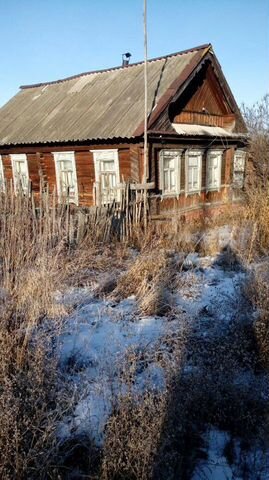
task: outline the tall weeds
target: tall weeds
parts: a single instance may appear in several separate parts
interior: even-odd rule
[[[46,199],[41,199],[39,211],[35,209],[33,199],[19,194],[15,196],[11,190],[0,197],[0,273],[1,277],[0,362],[0,477],[4,479],[49,478],[53,473],[53,466],[57,453],[57,425],[69,404],[65,400],[65,391],[57,367],[57,359],[55,345],[55,334],[61,330],[61,306],[56,303],[55,292],[63,280],[65,273],[64,255],[68,246],[68,235],[65,209],[51,210]]]

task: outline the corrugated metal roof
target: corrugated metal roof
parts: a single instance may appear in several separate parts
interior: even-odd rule
[[[231,130],[220,127],[207,126],[192,124],[177,124],[173,123],[172,125],[177,134],[185,136],[205,136],[233,138],[241,136],[247,136],[246,134],[234,133]]]
[[[119,138],[132,138],[136,130],[143,120],[144,108],[144,67],[142,63],[96,72],[91,72],[53,82],[24,87],[4,106],[0,110],[0,145],[44,143]],[[157,106],[160,99],[167,91],[172,84],[194,60],[197,64],[209,48],[209,44],[187,51],[181,52],[149,61],[148,66],[148,114]]]

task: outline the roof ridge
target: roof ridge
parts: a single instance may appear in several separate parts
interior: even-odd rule
[[[34,84],[24,85],[20,86],[20,89],[37,88],[37,87],[46,86],[59,83],[63,83],[63,82],[82,77],[88,75],[98,73],[103,73],[123,69],[128,69],[132,67],[140,65],[144,63],[144,60],[139,62],[133,63],[126,66],[122,66],[122,65],[105,69],[95,70],[73,75],[65,78],[52,81],[38,83]],[[157,61],[175,56],[177,56],[207,48],[212,47],[211,43],[201,45],[188,49],[176,52],[167,55],[151,58],[153,59],[148,59],[148,62],[152,62]]]

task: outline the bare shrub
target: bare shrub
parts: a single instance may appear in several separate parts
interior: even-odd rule
[[[248,129],[250,136],[250,160],[247,172],[246,185],[247,189],[258,187],[268,189],[269,169],[269,94],[267,93],[261,100],[250,107],[243,105],[242,110]]]

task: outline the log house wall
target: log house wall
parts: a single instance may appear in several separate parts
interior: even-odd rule
[[[143,182],[143,144],[122,145],[102,145],[51,147],[40,147],[10,148],[8,153],[27,153],[29,173],[33,191],[37,198],[40,186],[40,177],[42,176],[44,183],[48,184],[50,193],[56,188],[56,175],[54,158],[52,152],[61,151],[75,151],[79,199],[79,206],[92,206],[94,202],[93,189],[95,178],[93,155],[90,150],[118,149],[121,181]],[[169,143],[164,145],[154,144],[149,145],[149,182],[155,182],[155,188],[154,192],[159,198],[157,213],[169,212],[180,209],[197,208],[201,207],[206,203],[224,203],[229,197],[229,187],[232,177],[232,164],[234,152],[233,147],[224,150],[221,174],[221,188],[219,192],[215,191],[206,192],[206,149],[203,156],[202,169],[202,189],[201,194],[191,194],[185,197],[185,169],[184,152],[181,163],[181,187],[182,193],[176,197],[162,197],[159,188],[159,154],[162,149],[185,149],[189,146]],[[12,168],[10,155],[0,150],[2,157],[5,178],[9,182],[12,178]],[[212,150],[221,148],[215,145],[211,145]],[[196,145],[195,148],[203,148],[203,146]]]

